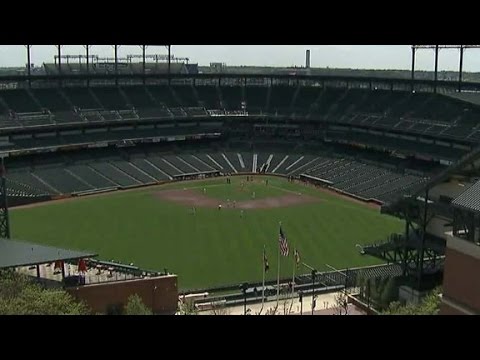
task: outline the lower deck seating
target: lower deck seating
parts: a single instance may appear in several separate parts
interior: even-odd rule
[[[141,184],[141,182],[128,175],[115,167],[111,164],[107,162],[98,162],[90,164],[91,167],[114,183],[120,186],[126,187],[133,186]]]
[[[93,187],[90,185],[71,174],[64,169],[52,168],[50,169],[36,169],[34,172],[39,178],[50,185],[61,193],[72,193],[84,191],[93,190]]]
[[[224,174],[233,173],[251,172],[256,164],[256,171],[291,176],[307,175],[328,181],[331,187],[362,198],[383,201],[416,188],[428,179],[424,176],[408,175],[389,164],[372,162],[335,154],[285,154],[273,152],[250,152],[236,151],[169,154],[150,152],[146,155],[142,150],[124,148],[120,151],[112,150],[99,157],[87,156],[83,153],[69,156],[68,164],[62,165],[59,161],[40,164],[24,163],[24,168],[16,168],[8,174],[8,179],[11,186],[9,194],[24,196],[30,196],[46,194],[68,194],[119,187],[146,185],[169,180],[181,175],[218,171]]]
[[[369,199],[374,199],[382,201],[388,200],[387,194],[406,192],[410,189],[424,182],[426,179],[420,176],[405,175],[392,169],[385,168],[364,163],[359,161],[343,158],[335,158],[331,159],[325,159],[308,170],[306,174],[332,182],[332,187],[362,198]]]
[[[132,158],[131,163],[146,173],[150,176],[154,178],[158,181],[165,181],[170,179],[170,177],[164,172],[163,172],[157,167],[147,160],[145,159],[137,158],[139,159],[133,159]]]
[[[201,159],[194,155],[179,155],[178,158],[185,162],[189,164],[200,172],[209,172],[217,170],[213,167],[213,166],[206,162],[201,160]]]
[[[67,167],[70,172],[81,178],[86,182],[91,185],[96,189],[103,189],[112,188],[117,186],[117,184],[108,179],[97,172],[92,168],[87,165],[80,164],[76,165],[72,165]]]
[[[163,172],[167,174],[171,177],[174,177],[182,174],[183,172],[172,164],[166,161],[166,160],[159,156],[153,155],[152,155],[148,157],[148,161]]]

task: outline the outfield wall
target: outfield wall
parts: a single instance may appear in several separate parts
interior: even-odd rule
[[[11,207],[26,205],[37,203],[46,202],[52,200],[52,197],[48,195],[44,195],[46,196],[25,197],[21,196],[9,196],[8,199],[8,206]]]
[[[335,188],[330,181],[306,175],[300,175],[300,181],[307,183],[312,184],[316,187],[321,187],[337,193],[346,197],[349,197],[356,200],[363,202],[366,204],[371,204],[379,206],[383,206],[383,202],[375,199],[367,199],[345,191]],[[285,175],[280,177],[286,177]]]
[[[375,199],[367,199],[353,194],[345,191],[343,191],[334,187],[329,186],[328,189],[334,192],[336,192],[340,194],[366,203],[367,204],[372,204],[380,206],[384,205],[382,204],[384,203],[380,201]]]

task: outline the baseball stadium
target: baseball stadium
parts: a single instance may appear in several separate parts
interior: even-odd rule
[[[371,286],[391,280],[395,285],[395,300],[417,303],[430,290],[444,283],[441,308],[444,313],[480,313],[480,298],[455,280],[458,276],[475,281],[470,269],[462,269],[463,257],[478,265],[479,212],[476,189],[480,133],[480,83],[463,79],[462,62],[467,45],[412,45],[412,70],[404,77],[353,74],[317,73],[311,66],[308,51],[305,67],[264,72],[233,69],[219,62],[205,68],[173,55],[174,45],[157,45],[159,54],[146,55],[146,46],[141,44],[142,55],[118,56],[119,45],[112,45],[112,58],[99,58],[92,45],[85,45],[85,55],[63,55],[61,45],[51,62],[33,67],[30,58],[31,45],[25,46],[27,67],[15,72],[0,71],[0,149],[2,160],[0,269],[14,269],[49,284],[55,282],[99,312],[122,306],[127,295],[136,292],[156,313],[176,313],[179,301],[190,299],[196,310],[211,309],[217,303],[247,311],[247,306],[290,298],[313,314],[321,296],[340,291],[352,308],[371,315],[375,301]],[[459,49],[461,57],[458,81],[438,79],[438,56],[443,47]],[[415,53],[425,50],[435,52],[435,71],[429,77],[415,78]]]

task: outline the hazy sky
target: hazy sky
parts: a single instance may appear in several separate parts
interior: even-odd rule
[[[188,57],[192,63],[207,65],[211,62],[223,62],[230,65],[287,66],[303,66],[305,62],[305,49],[311,49],[311,67],[363,68],[368,69],[409,69],[411,65],[411,52],[410,45],[172,45],[172,53],[179,57]],[[24,45],[0,45],[0,66],[23,66],[26,62],[26,51]],[[44,62],[52,62],[57,51],[54,45],[34,45],[31,52],[33,64],[40,65]],[[439,70],[458,70],[458,50],[440,50]],[[417,53],[416,69],[421,70],[434,70],[434,50],[422,50]],[[464,63],[464,71],[480,71],[480,51],[471,49],[466,51]],[[113,56],[113,48],[108,45],[95,45],[91,48],[90,53],[102,56]],[[82,45],[65,45],[61,51],[65,54],[83,54],[85,50]],[[141,49],[136,46],[120,46],[119,56],[124,56],[128,54],[141,54]],[[147,54],[153,54],[158,53],[165,54],[167,50],[163,47],[148,47]]]

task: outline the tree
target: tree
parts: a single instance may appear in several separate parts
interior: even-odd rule
[[[274,313],[276,315],[277,311],[281,314],[286,315],[290,315],[292,312],[292,310],[294,299],[291,292],[291,287],[290,285],[288,286],[283,286],[280,291],[280,295],[279,304],[281,307],[281,311],[276,305]]]
[[[346,292],[342,291],[341,291],[336,294],[334,298],[335,302],[335,311],[334,315],[348,315],[349,308],[348,305],[348,298]]]
[[[403,306],[398,302],[392,302],[389,306],[382,314],[387,315],[437,315],[439,311],[441,300],[440,296],[441,292],[441,288],[436,288],[429,294],[425,296],[419,304],[411,304]]]
[[[129,297],[126,305],[124,309],[124,314],[127,315],[151,315],[153,314],[151,310],[145,305],[140,297],[136,294],[134,294]]]
[[[192,301],[188,301],[184,302],[180,300],[179,305],[179,309],[177,313],[177,314],[182,315],[198,315],[198,311]]]
[[[440,309],[441,299],[441,288],[436,288],[428,295],[423,299],[422,304],[422,309],[423,314],[428,315],[437,315]]]
[[[290,315],[292,306],[293,300],[287,297],[285,297],[281,302],[283,311],[283,315]]]
[[[215,315],[230,315],[230,311],[223,303],[219,302],[212,302],[212,314]]]
[[[24,289],[29,285],[29,281],[27,276],[15,272],[11,270],[4,270],[0,272],[0,299],[10,299],[19,296],[23,289]]]
[[[357,286],[359,289],[360,298],[364,301],[368,302],[369,305],[373,305],[376,309],[381,310],[386,309],[392,301],[397,299],[398,295],[398,285],[395,277],[378,278],[366,278],[361,274],[357,279]]]
[[[277,311],[278,307],[276,306],[273,308],[267,309],[265,313],[265,315],[277,315]]]
[[[85,304],[78,302],[69,294],[65,291],[60,289],[44,289],[37,284],[33,282],[25,275],[17,273],[13,271],[4,271],[0,273],[0,315],[84,315],[89,313],[88,309]]]

